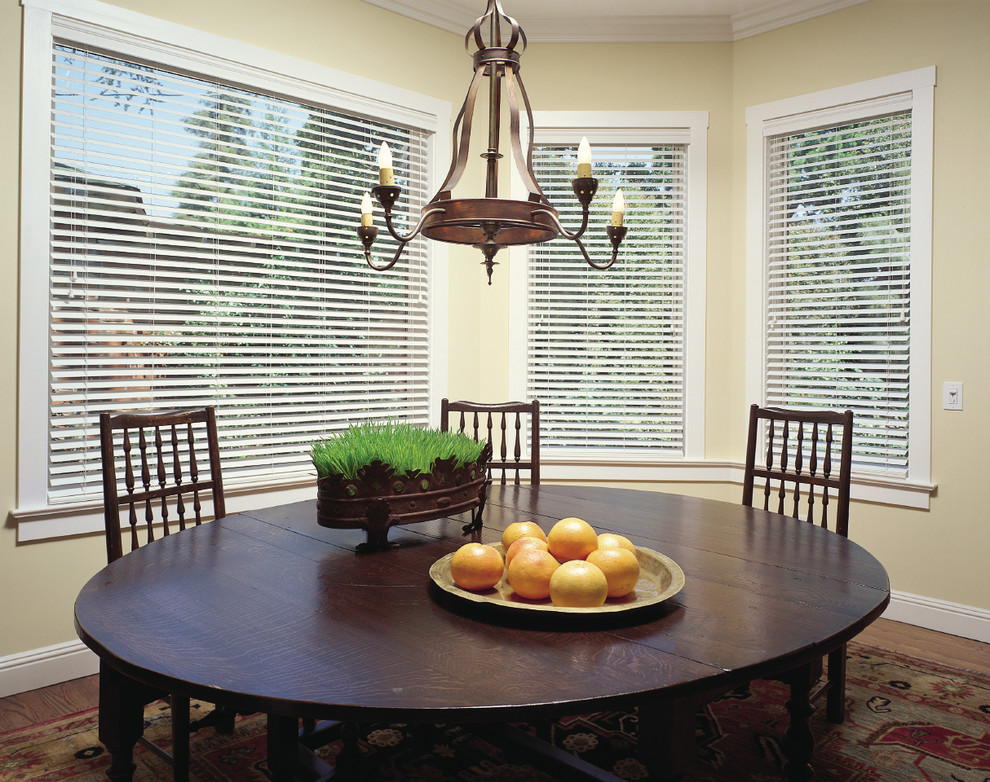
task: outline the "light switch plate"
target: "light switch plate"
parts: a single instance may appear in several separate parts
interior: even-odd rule
[[[943,408],[946,410],[963,410],[963,382],[945,382],[943,385]]]

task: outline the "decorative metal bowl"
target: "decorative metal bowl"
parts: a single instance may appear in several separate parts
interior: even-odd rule
[[[320,526],[339,529],[365,529],[368,538],[358,549],[376,552],[389,547],[388,532],[389,527],[436,519],[472,510],[472,520],[465,530],[480,528],[487,491],[487,464],[491,455],[490,443],[484,449],[477,462],[459,467],[454,467],[454,459],[436,459],[428,472],[412,471],[399,474],[393,467],[380,461],[375,461],[359,470],[357,479],[345,478],[341,475],[332,475],[318,478],[317,501],[317,521]]]

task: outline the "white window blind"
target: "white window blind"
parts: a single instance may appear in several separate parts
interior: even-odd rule
[[[421,240],[407,247],[404,261],[386,275],[367,268],[355,233],[361,197],[377,180],[376,150],[383,139],[392,149],[401,198],[399,229],[428,197],[428,133],[307,102],[92,51],[66,41],[52,49],[48,503],[77,501],[100,493],[98,412],[216,405],[225,480],[274,480],[310,471],[308,444],[331,431],[361,420],[395,418],[425,424],[429,419],[429,328],[426,251]]]
[[[854,412],[854,460],[856,469],[906,475],[909,456],[911,309],[911,114],[909,110],[802,132],[777,135],[767,139],[765,392],[767,405],[851,408]]]
[[[541,400],[541,448],[571,455],[645,453],[648,448],[654,455],[683,456],[685,443],[686,201],[686,144],[594,144],[594,174],[600,181],[585,239],[591,257],[604,262],[612,252],[603,227],[610,221],[613,194],[621,186],[626,203],[625,224],[629,229],[616,264],[606,271],[591,270],[573,243],[562,239],[531,248],[528,269],[528,329],[526,393]],[[571,189],[576,163],[574,144],[537,146],[534,155],[534,169],[546,195],[559,210],[563,224],[573,228],[580,224],[580,208]]]

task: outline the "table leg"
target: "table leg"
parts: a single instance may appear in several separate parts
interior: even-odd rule
[[[812,664],[809,663],[790,672],[787,678],[790,688],[790,697],[786,705],[790,719],[789,724],[784,736],[784,748],[785,760],[782,770],[785,777],[792,782],[804,782],[815,776],[810,761],[813,754],[815,742],[810,727],[810,719],[815,710],[811,702],[810,694],[816,678],[812,671]]]
[[[826,712],[828,720],[834,723],[843,723],[845,715],[845,689],[847,648],[845,644],[828,655],[828,678],[830,683],[827,692],[827,703]]]
[[[637,706],[638,720],[637,732],[640,758],[649,770],[652,778],[666,782],[673,782],[682,778],[694,757],[695,743],[695,704],[689,697],[668,701],[651,702]]]
[[[107,777],[115,782],[131,782],[135,768],[133,761],[133,749],[144,730],[143,703],[139,693],[139,685],[121,674],[101,660],[99,679],[99,738],[110,754],[111,764],[107,771]]]
[[[267,714],[267,753],[269,770],[273,782],[293,782],[295,761],[298,745],[298,732],[299,720],[295,717],[273,714]]]
[[[180,780],[188,782],[190,770],[190,702],[188,697],[173,694],[169,696],[172,739],[172,754],[173,778],[176,782]]]

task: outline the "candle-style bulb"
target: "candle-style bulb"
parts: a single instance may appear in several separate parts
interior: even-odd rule
[[[367,227],[372,225],[373,221],[373,206],[370,193],[366,192],[362,197],[361,206],[361,225]]]
[[[387,143],[383,141],[379,150],[378,159],[380,185],[394,185],[394,176],[392,155]]]
[[[577,160],[577,174],[578,178],[587,178],[592,176],[591,155],[591,150],[587,137],[582,137],[578,147]]]
[[[618,189],[613,200],[611,224],[613,226],[622,226],[624,213],[624,200],[621,189]]]

